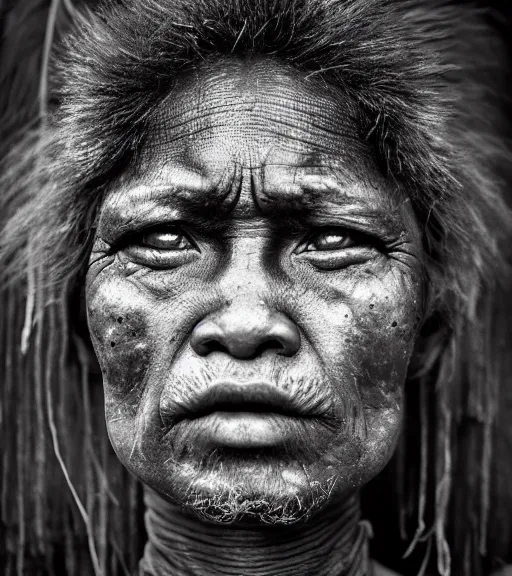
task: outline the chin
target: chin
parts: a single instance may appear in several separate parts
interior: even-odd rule
[[[329,500],[336,482],[335,478],[311,478],[306,467],[294,458],[261,451],[256,451],[250,454],[233,451],[218,450],[213,452],[198,463],[188,463],[177,467],[172,474],[173,481],[172,486],[153,486],[161,493],[201,519],[216,523],[244,525],[286,525],[303,523],[325,506]]]

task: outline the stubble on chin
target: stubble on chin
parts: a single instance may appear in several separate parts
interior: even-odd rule
[[[186,488],[182,501],[185,508],[204,520],[225,524],[268,525],[287,525],[305,522],[329,500],[336,483],[336,476],[321,480],[310,479],[306,466],[290,455],[279,456],[256,452],[252,455],[242,457],[236,453],[228,454],[223,450],[216,450],[201,460],[199,467]]]

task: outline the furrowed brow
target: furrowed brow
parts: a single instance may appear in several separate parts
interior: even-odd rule
[[[236,191],[232,193],[232,186],[227,185],[226,181],[214,182],[192,172],[177,171],[170,177],[165,176],[165,183],[146,183],[130,186],[121,186],[115,189],[106,198],[98,227],[122,232],[159,223],[163,220],[185,220],[193,222],[214,224],[221,219],[226,206],[236,201]]]
[[[363,228],[370,226],[378,234],[384,237],[392,237],[401,233],[404,224],[400,215],[402,202],[387,191],[380,192],[378,187],[358,182],[339,181],[335,178],[317,175],[309,175],[294,181],[261,190],[258,200],[259,209],[268,215],[279,227],[279,224],[299,227],[305,224],[316,225],[351,225]]]

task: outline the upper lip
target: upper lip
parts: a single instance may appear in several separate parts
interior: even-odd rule
[[[310,417],[315,415],[309,410],[305,410],[289,395],[271,384],[264,382],[239,383],[234,381],[223,381],[210,386],[207,390],[193,399],[183,409],[182,417],[200,417],[218,411],[247,412],[276,413],[298,417]]]

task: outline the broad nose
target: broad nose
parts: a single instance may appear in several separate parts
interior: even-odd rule
[[[300,348],[300,332],[294,322],[285,315],[277,311],[272,310],[262,303],[254,304],[247,303],[243,306],[233,306],[217,311],[200,322],[195,327],[191,336],[191,346],[198,355],[205,356],[214,351],[220,351],[240,359],[252,359],[269,352],[290,357],[297,353]]]

